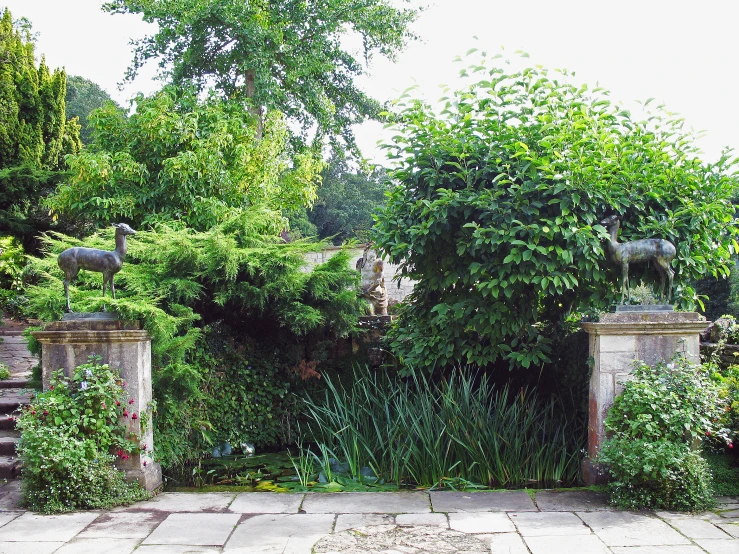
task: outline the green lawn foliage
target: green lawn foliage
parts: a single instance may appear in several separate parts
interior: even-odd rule
[[[165,466],[172,467],[201,457],[217,441],[240,437],[261,447],[278,444],[294,414],[278,405],[288,394],[289,347],[300,357],[299,344],[309,335],[346,335],[356,322],[359,307],[356,291],[358,274],[348,267],[348,254],[342,252],[309,273],[301,271],[304,253],[319,246],[301,242],[286,244],[278,236],[283,219],[266,208],[250,208],[205,232],[163,224],[128,238],[128,254],[122,270],[116,277],[117,300],[101,296],[102,278],[100,273],[82,272],[70,290],[73,310],[95,312],[108,308],[126,320],[141,320],[152,336],[156,455]],[[30,312],[46,321],[58,319],[64,311],[63,276],[56,263],[56,255],[67,247],[82,245],[112,250],[114,239],[112,226],[81,241],[57,234],[45,237],[45,258],[33,261],[28,272],[38,283],[29,288]],[[265,367],[271,358],[252,350],[257,337],[264,337],[286,356],[277,367]],[[230,330],[225,341],[230,353],[206,343],[212,327],[224,323]],[[233,402],[228,396],[236,391],[241,396]],[[246,432],[254,425],[258,430]]]
[[[498,62],[484,62],[468,70],[475,82],[465,89],[450,92],[438,109],[406,96],[397,104],[392,141],[385,146],[396,165],[390,176],[397,182],[373,231],[378,247],[390,261],[401,264],[401,276],[418,281],[390,338],[391,349],[410,367],[431,369],[459,364],[486,365],[500,360],[513,368],[539,367],[552,359],[551,343],[571,314],[604,310],[616,302],[618,271],[604,255],[606,235],[599,221],[611,213],[622,216],[620,241],[650,237],[668,239],[677,245],[675,302],[679,308],[694,308],[697,295],[690,284],[703,275],[728,275],[737,227],[730,199],[737,189],[736,162],[725,155],[713,163],[703,162],[680,118],[646,101],[647,116],[637,118],[610,101],[606,89],[575,85],[569,74],[534,67],[518,71]],[[638,283],[637,268],[631,281]]]
[[[142,451],[139,437],[129,434],[122,418],[128,401],[117,371],[92,360],[75,368],[71,378],[64,377],[62,370],[55,372],[51,380],[49,390],[39,394],[22,412],[16,424],[22,432],[18,450],[23,464],[22,481],[23,499],[29,509],[44,513],[107,508],[147,498],[149,494],[136,483],[127,483],[122,472],[115,469],[112,462]]]
[[[685,358],[677,358],[669,363],[662,362],[655,365],[639,364],[625,385],[623,393],[617,397],[609,411],[605,426],[610,435],[599,454],[599,461],[607,464],[613,480],[608,486],[613,504],[625,509],[658,509],[688,511],[702,511],[714,505],[711,476],[707,463],[701,455],[701,444],[719,432],[726,403],[720,398],[719,387],[712,381],[710,367],[690,363]]]

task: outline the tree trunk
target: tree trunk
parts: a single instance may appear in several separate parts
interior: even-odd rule
[[[248,111],[255,116],[256,122],[256,135],[257,139],[261,140],[263,136],[263,126],[264,124],[263,119],[264,115],[262,106],[256,103],[254,99],[256,91],[255,76],[255,70],[247,70],[245,75],[246,83],[245,87],[246,91],[246,96],[249,101]]]

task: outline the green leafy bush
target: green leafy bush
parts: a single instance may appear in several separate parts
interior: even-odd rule
[[[639,364],[609,411],[604,427],[612,434],[605,442],[599,455],[599,461],[606,463],[613,478],[609,486],[612,503],[626,509],[640,509],[645,508],[690,511],[707,509],[713,503],[710,472],[706,463],[700,455],[700,446],[706,437],[716,433],[723,408],[718,389],[711,379],[709,370],[703,366],[692,364],[683,358],[676,358],[673,362],[654,365]]]
[[[46,513],[103,508],[130,503],[147,497],[148,493],[136,483],[126,483],[122,472],[116,470],[113,464],[116,457],[126,458],[133,452],[139,452],[138,437],[131,435],[121,421],[127,399],[117,372],[104,365],[92,361],[76,368],[71,378],[66,378],[61,370],[54,373],[48,391],[39,394],[34,401],[23,409],[16,426],[23,432],[18,449],[23,464],[22,477],[23,496],[26,504],[32,510]]]
[[[105,305],[125,320],[140,320],[152,336],[152,378],[156,412],[154,421],[158,460],[167,468],[197,459],[210,450],[214,427],[229,425],[217,421],[204,393],[209,373],[218,362],[198,359],[197,350],[203,327],[224,322],[234,331],[230,339],[237,342],[280,338],[284,344],[298,344],[310,334],[346,335],[358,319],[359,303],[356,293],[358,273],[349,267],[347,253],[342,252],[308,272],[303,271],[304,253],[320,248],[321,244],[301,242],[286,244],[279,237],[282,219],[272,211],[261,208],[251,208],[205,232],[161,224],[151,231],[142,230],[129,240],[127,258],[120,273],[116,275],[117,300],[101,297],[101,273],[84,272],[70,289],[73,308],[79,311],[101,311]],[[82,241],[55,234],[45,238],[45,258],[33,261],[29,270],[40,282],[28,289],[30,312],[44,321],[59,319],[64,310],[63,278],[55,256],[67,247],[82,245],[110,250],[113,243],[113,229],[106,229]],[[240,388],[241,369],[223,367],[227,380],[218,390],[228,395],[229,384]],[[283,365],[270,371],[270,388],[287,379]],[[251,417],[244,402],[240,426]],[[274,428],[261,439],[280,435]]]
[[[483,61],[464,72],[477,81],[465,89],[450,92],[439,109],[405,96],[398,106],[393,143],[386,146],[396,167],[390,174],[396,183],[374,229],[374,240],[389,261],[400,264],[401,276],[418,281],[400,313],[399,324],[390,332],[391,348],[409,367],[434,369],[463,364],[485,365],[501,361],[513,368],[538,367],[551,360],[551,339],[570,314],[604,310],[618,301],[615,284],[619,269],[604,256],[605,230],[598,222],[607,214],[621,214],[621,242],[646,237],[668,238],[678,246],[674,263],[677,305],[692,309],[697,299],[690,283],[706,274],[728,275],[738,227],[731,199],[737,189],[736,162],[727,153],[714,163],[701,161],[691,135],[683,130],[683,121],[660,108],[647,107],[648,117],[642,121],[609,100],[607,90],[574,84],[567,72],[550,72],[542,68],[511,69],[515,66]]]
[[[486,376],[463,370],[437,384],[425,375],[403,380],[367,370],[357,371],[347,388],[327,376],[325,395],[307,399],[305,408],[308,430],[302,439],[316,443],[314,457],[322,462],[325,475],[331,475],[331,460],[339,460],[351,478],[361,483],[369,477],[375,482],[442,487],[451,482],[469,482],[491,487],[566,486],[578,482],[583,442],[582,423],[563,414],[560,404],[554,400],[542,401],[531,391],[514,392],[507,388],[495,389]]]
[[[5,380],[10,378],[11,376],[9,369],[7,365],[1,362],[0,363],[0,380]]]

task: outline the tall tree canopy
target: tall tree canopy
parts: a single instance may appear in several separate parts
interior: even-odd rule
[[[83,144],[89,144],[92,140],[92,129],[88,122],[88,117],[92,111],[105,105],[110,102],[117,108],[123,112],[123,108],[113,101],[109,94],[97,84],[90,80],[80,76],[70,75],[67,79],[67,89],[65,101],[66,105],[66,114],[68,119],[77,117],[81,127],[80,134],[80,138]]]
[[[674,263],[677,303],[684,308],[692,308],[696,293],[689,284],[704,274],[728,275],[739,229],[731,199],[737,188],[736,161],[724,156],[714,164],[701,161],[690,135],[682,130],[683,121],[657,107],[645,121],[610,103],[605,90],[572,85],[567,75],[550,75],[546,70],[529,68],[518,72],[482,64],[473,69],[480,81],[449,96],[439,113],[417,100],[400,106],[398,133],[389,149],[397,164],[392,175],[398,182],[376,227],[376,243],[393,262],[402,263],[402,274],[418,281],[392,337],[394,350],[411,366],[432,368],[467,363],[485,365],[503,358],[513,367],[539,366],[548,361],[549,343],[569,312],[604,310],[616,302],[616,269],[604,255],[605,230],[598,222],[609,214],[622,215],[621,241],[650,237],[670,239],[678,248]]]
[[[176,220],[196,230],[205,230],[245,207],[258,205],[277,210],[307,205],[313,201],[321,163],[309,153],[288,159],[286,147],[288,133],[285,119],[277,112],[268,112],[262,138],[256,139],[254,119],[237,103],[211,96],[201,101],[194,90],[183,90],[170,86],[149,97],[139,96],[136,100],[136,112],[127,118],[111,103],[95,111],[90,117],[95,141],[89,148],[67,159],[73,175],[47,200],[47,206],[57,213],[102,224],[124,219],[137,226]]]
[[[50,70],[43,58],[37,66],[33,43],[28,24],[14,24],[10,11],[5,8],[0,23],[0,231],[24,237],[24,243],[38,230],[47,229],[50,221],[39,209],[38,198],[50,192],[65,167],[65,155],[79,151],[81,146],[77,119],[67,120],[65,113],[66,75],[63,69]]]
[[[412,35],[407,28],[417,15],[416,8],[398,9],[391,0],[326,0],[319,2],[300,0],[112,0],[103,5],[108,12],[141,14],[145,21],[158,24],[159,32],[138,42],[128,75],[131,79],[148,60],[158,58],[162,68],[175,84],[194,83],[201,88],[213,84],[228,98],[241,97],[249,100],[253,113],[261,114],[263,108],[278,110],[302,124],[304,130],[315,126],[319,135],[342,136],[353,145],[350,126],[378,113],[379,104],[357,88],[353,79],[363,72],[363,64],[347,45],[352,37],[360,40],[365,62],[377,53],[392,58]]]
[[[373,214],[386,203],[385,194],[388,190],[388,180],[385,172],[381,167],[369,172],[360,170],[352,171],[343,159],[333,156],[322,172],[322,182],[317,192],[317,198],[313,207],[308,213],[309,220],[316,228],[320,239],[332,238],[336,245],[352,238],[367,240],[369,232],[374,223]]]

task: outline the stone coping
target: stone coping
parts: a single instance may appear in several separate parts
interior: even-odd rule
[[[111,343],[134,342],[150,341],[151,338],[148,332],[144,330],[109,330],[105,331],[75,330],[67,331],[46,330],[32,332],[32,336],[42,344],[77,344],[98,343],[107,344]]]
[[[695,312],[621,312],[604,314],[598,322],[581,322],[581,327],[590,334],[611,335],[646,335],[650,334],[671,335],[683,335],[703,332],[709,324],[704,317]]]

